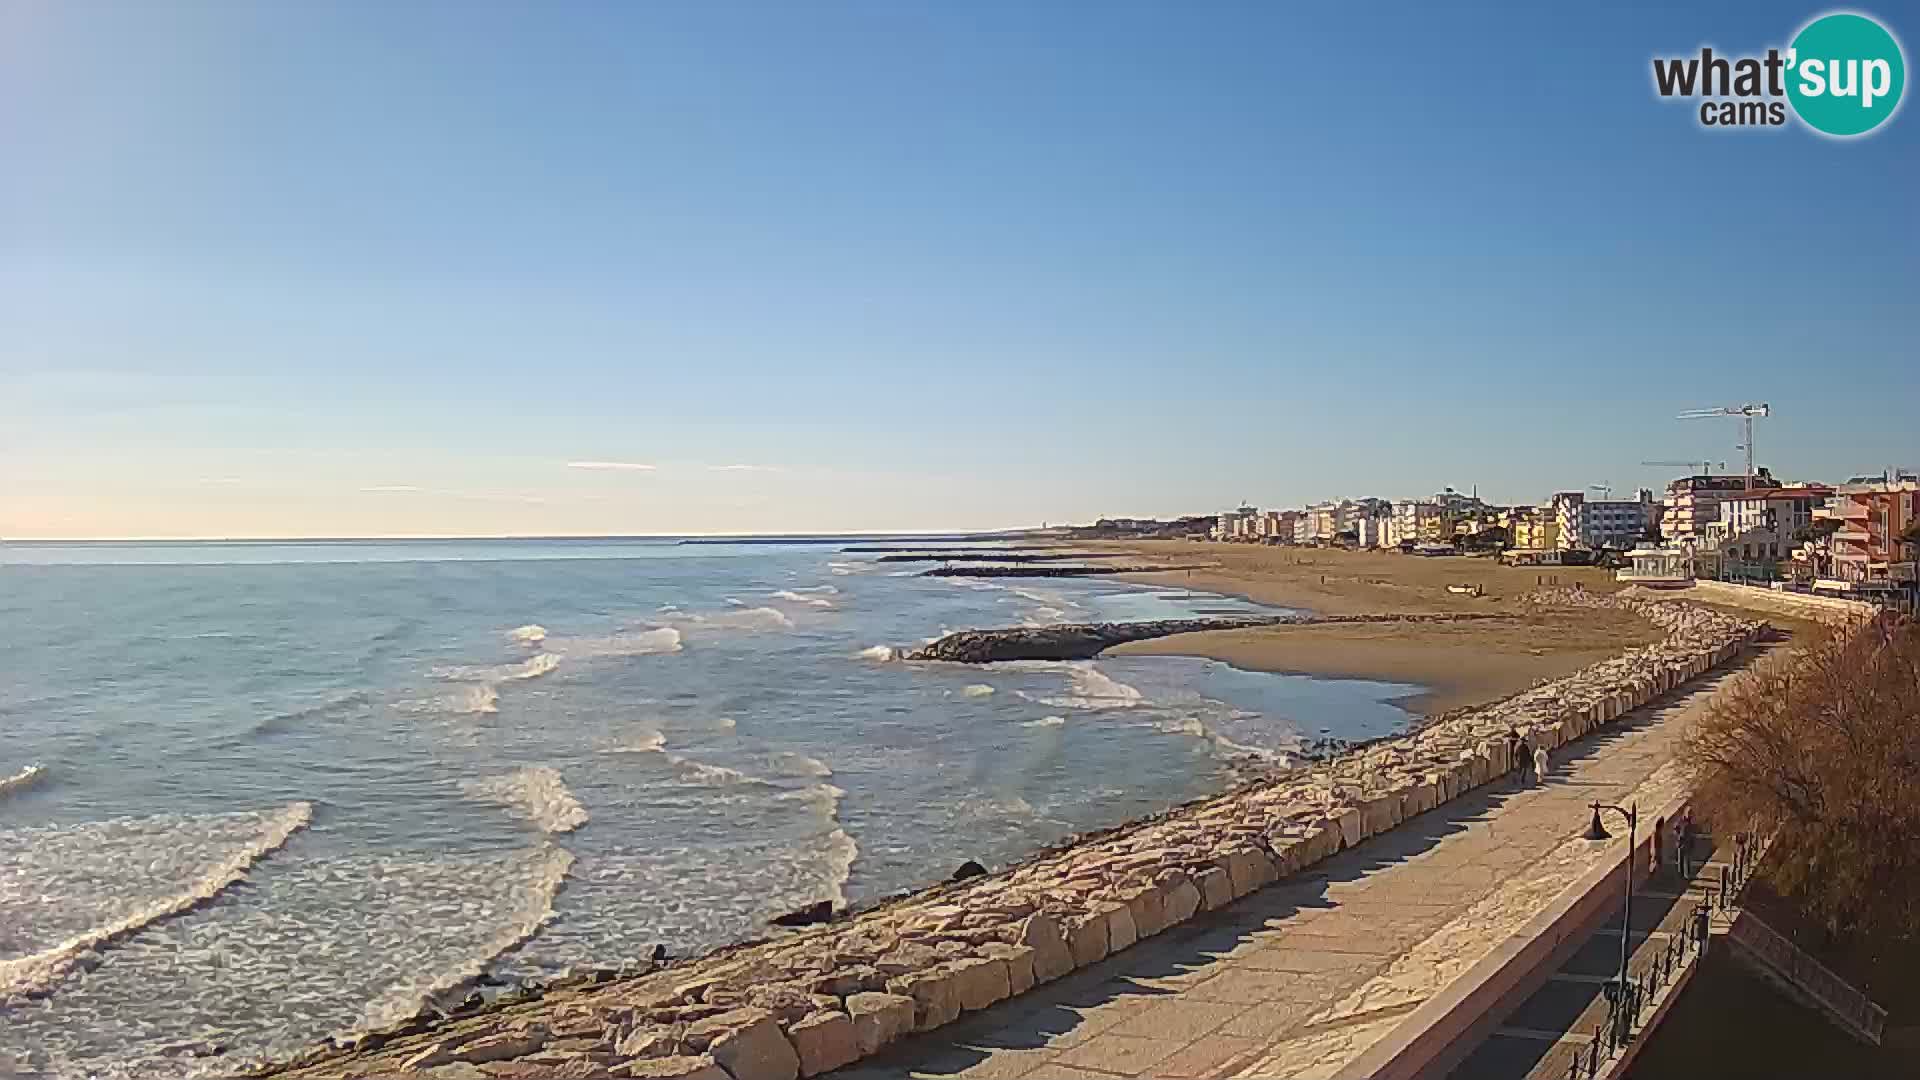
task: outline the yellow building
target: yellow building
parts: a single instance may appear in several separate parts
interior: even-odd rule
[[[1560,531],[1557,517],[1551,512],[1518,513],[1514,515],[1512,527],[1512,548],[1524,550],[1552,550],[1558,546]]]

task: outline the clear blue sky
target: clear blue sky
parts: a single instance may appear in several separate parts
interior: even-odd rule
[[[1651,90],[1651,56],[1782,47],[1819,6],[1763,4],[795,3],[126,3],[0,0],[0,536],[675,532],[985,527],[1365,495],[1406,498],[1450,485],[1517,502],[1565,488],[1662,482],[1642,458],[1738,459],[1734,422],[1672,420],[1680,408],[1769,400],[1760,458],[1784,476],[1824,479],[1920,460],[1920,117],[1911,105],[1873,137],[1841,143],[1800,129],[1713,133]],[[1905,41],[1912,64],[1920,11],[1870,5]]]

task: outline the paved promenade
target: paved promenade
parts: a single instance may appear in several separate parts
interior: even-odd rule
[[[1203,915],[1114,957],[833,1074],[835,1080],[962,1077],[995,1080],[1137,1077],[1330,1077],[1609,856],[1618,859],[1624,838],[1603,844],[1582,840],[1592,800],[1661,807],[1682,791],[1671,754],[1679,734],[1725,675],[1714,675],[1627,716],[1557,753],[1546,785],[1522,790],[1495,787],[1456,800],[1218,912]]]

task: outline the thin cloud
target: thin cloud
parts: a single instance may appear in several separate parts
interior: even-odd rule
[[[370,493],[394,494],[405,493],[418,493],[422,491],[420,487],[409,485],[378,485],[360,488],[361,492]]]
[[[591,470],[630,471],[654,471],[656,466],[644,463],[613,461],[572,461],[565,463],[568,468]]]
[[[748,464],[718,464],[707,466],[712,471],[749,472],[773,472],[780,471],[779,467],[775,466]]]

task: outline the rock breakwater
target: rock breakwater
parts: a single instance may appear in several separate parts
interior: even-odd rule
[[[1123,643],[1187,633],[1287,625],[1405,622],[1447,622],[1510,618],[1498,613],[1474,613],[1343,615],[1292,614],[1206,617],[1143,621],[1072,624],[957,631],[904,655],[906,660],[978,663],[1019,660],[1088,660],[1105,649]]]
[[[374,1036],[352,1054],[318,1050],[302,1062],[268,1071],[320,1080],[488,1063],[487,1075],[793,1080],[850,1064],[911,1032],[930,1030],[1100,960],[1205,911],[1220,907],[1509,772],[1506,734],[1513,728],[1550,749],[1581,736],[1742,652],[1766,626],[1690,604],[1582,596],[1537,595],[1536,602],[1622,606],[1663,628],[1663,639],[1483,708],[1455,713],[1407,735],[1057,847],[1001,873],[936,886],[919,895],[781,938],[740,946],[636,978],[553,986],[540,997],[405,1036]]]

